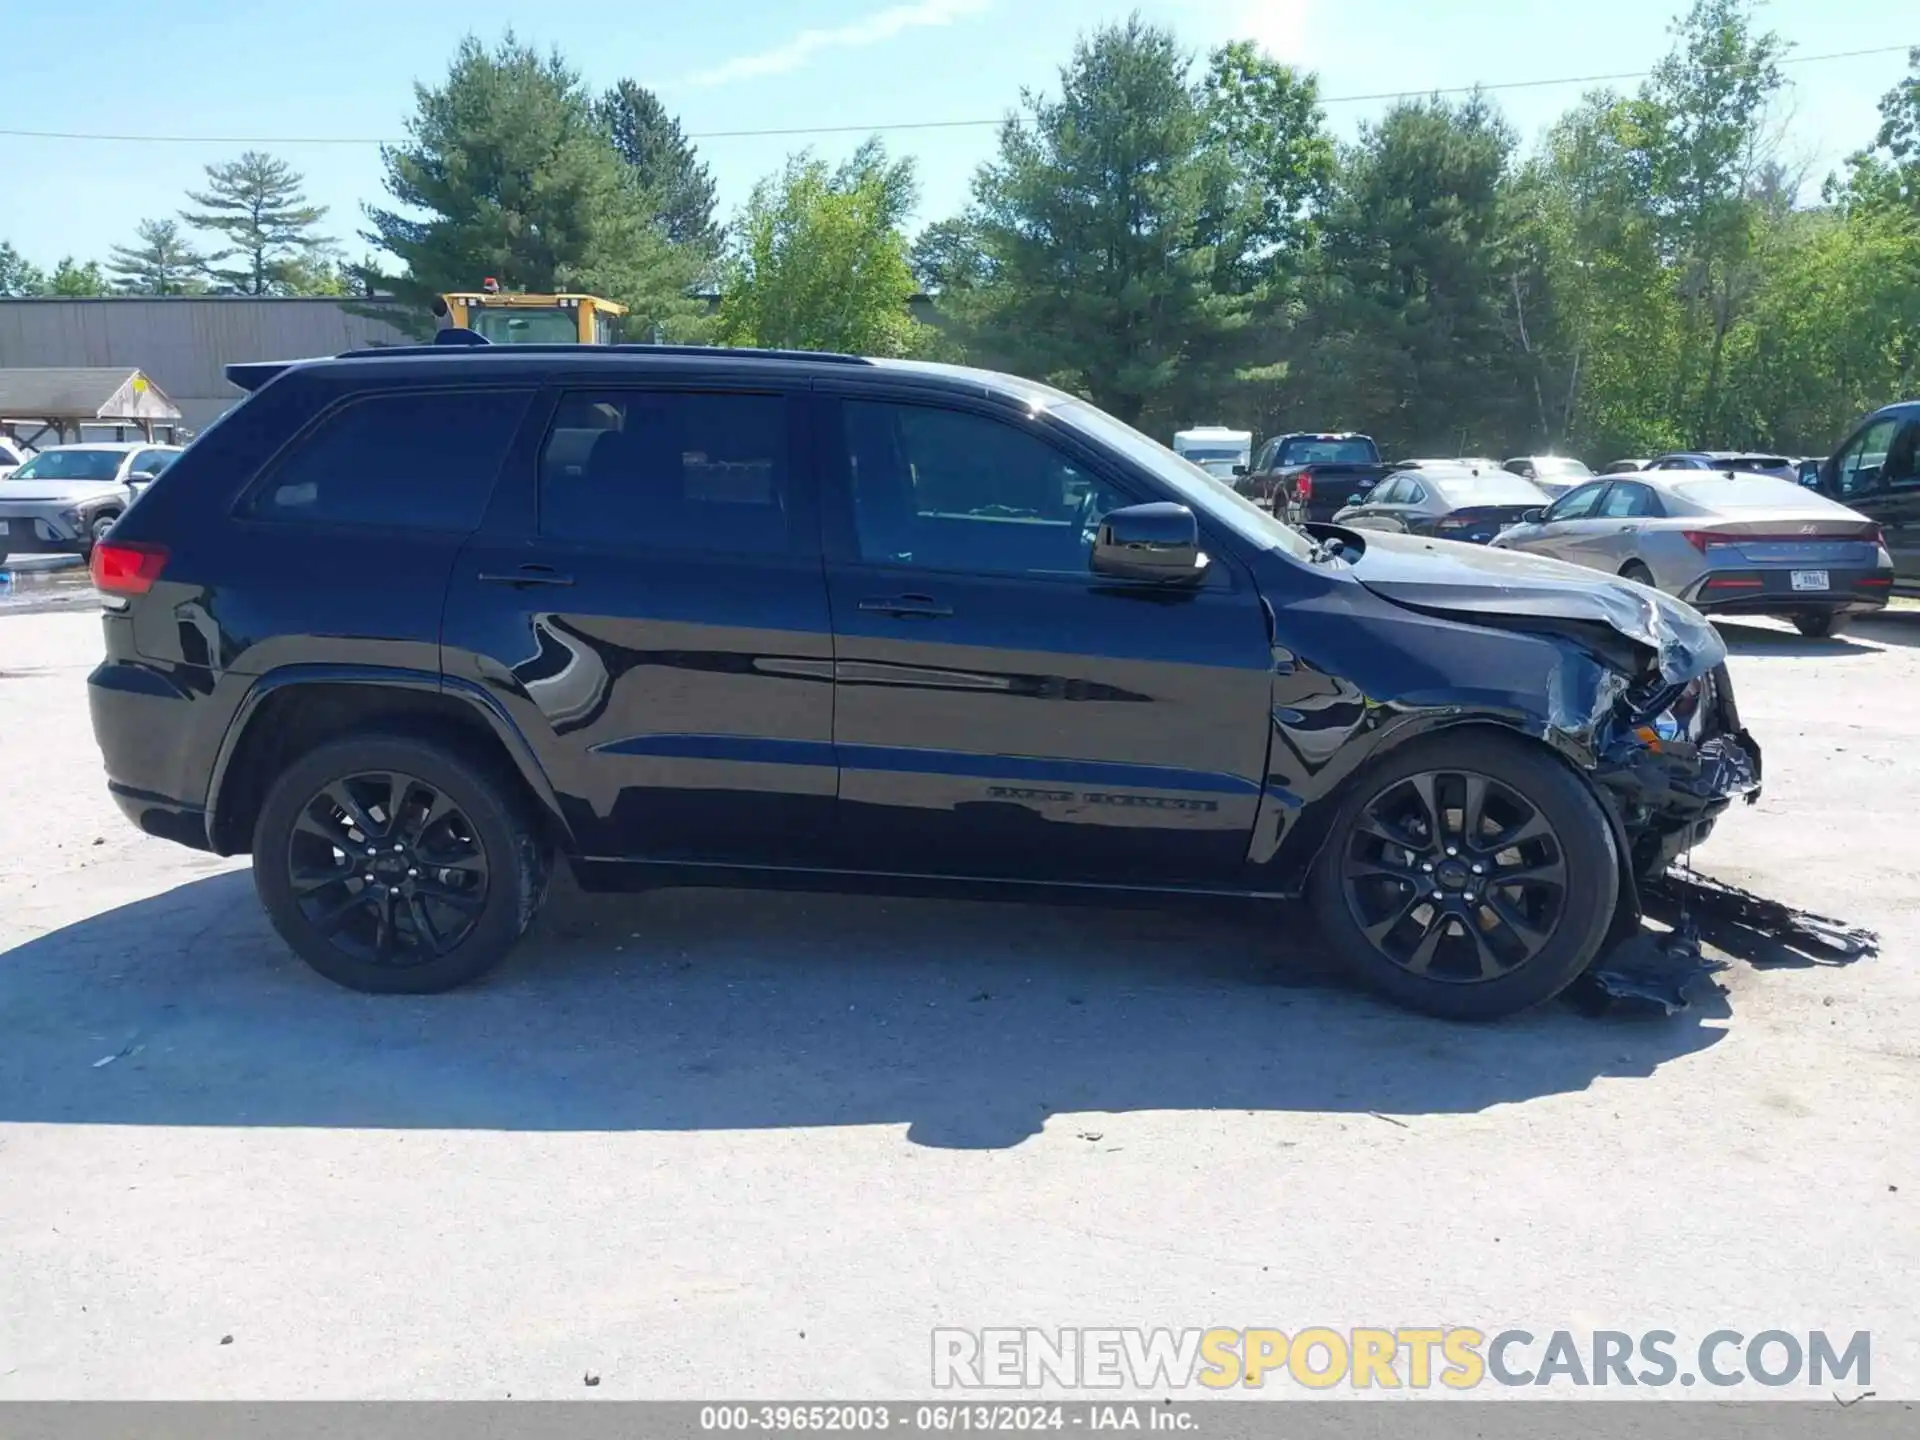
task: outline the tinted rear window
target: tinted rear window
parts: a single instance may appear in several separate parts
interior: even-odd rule
[[[358,398],[333,411],[294,443],[250,496],[244,510],[255,518],[466,533],[477,527],[531,393],[527,390],[399,392]]]
[[[789,545],[788,403],[780,395],[609,390],[569,392],[561,400],[541,456],[539,525],[542,535],[577,542],[655,549],[760,554],[783,552]]]
[[[1310,464],[1372,464],[1377,462],[1377,453],[1370,442],[1362,439],[1319,439],[1315,440],[1293,440],[1282,445],[1276,463],[1287,465]]]

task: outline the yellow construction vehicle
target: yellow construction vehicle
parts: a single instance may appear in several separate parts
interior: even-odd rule
[[[627,312],[623,305],[595,296],[577,293],[536,294],[500,292],[497,281],[489,277],[478,292],[451,292],[439,296],[442,305],[434,308],[442,323],[474,331],[493,344],[528,343],[610,345],[618,342],[618,322]]]

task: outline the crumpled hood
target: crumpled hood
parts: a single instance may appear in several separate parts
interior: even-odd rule
[[[1727,653],[1724,641],[1697,610],[1651,587],[1542,556],[1370,530],[1363,535],[1347,531],[1347,538],[1357,538],[1365,552],[1351,563],[1356,577],[1372,591],[1393,602],[1470,621],[1481,615],[1601,623],[1654,652],[1661,676],[1670,683],[1684,683],[1722,663]]]
[[[0,509],[12,502],[35,504],[55,503],[73,505],[105,497],[126,498],[128,487],[116,481],[62,480],[35,480],[17,481],[9,479],[0,482]]]

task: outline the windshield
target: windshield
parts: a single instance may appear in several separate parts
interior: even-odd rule
[[[1203,469],[1180,457],[1166,447],[1086,402],[1068,399],[1052,406],[1049,413],[1087,438],[1118,451],[1172,487],[1195,511],[1262,549],[1279,549],[1301,560],[1311,560],[1315,547],[1302,535]]]
[[[114,479],[127,452],[113,450],[77,449],[73,450],[49,450],[31,459],[14,472],[11,478],[15,480],[71,480],[104,481]]]
[[[578,329],[574,311],[558,308],[495,308],[479,307],[471,312],[471,328],[494,344],[536,343],[541,344],[578,343]]]
[[[1275,463],[1286,465],[1313,464],[1373,464],[1378,461],[1372,442],[1359,438],[1334,439],[1290,440],[1283,445]]]

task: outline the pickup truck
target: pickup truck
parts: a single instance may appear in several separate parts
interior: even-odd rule
[[[1388,472],[1372,437],[1356,433],[1297,432],[1271,437],[1262,446],[1238,487],[1247,497],[1269,506],[1277,516],[1296,524],[1309,521],[1324,522],[1367,491]]]

